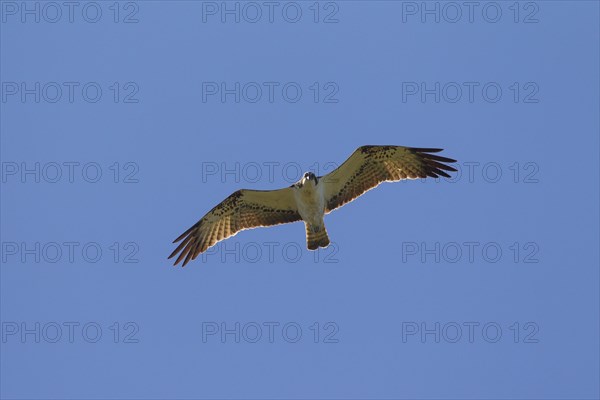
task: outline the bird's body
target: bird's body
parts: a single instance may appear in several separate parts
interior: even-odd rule
[[[307,173],[298,184],[291,186],[299,213],[303,221],[313,225],[320,225],[323,220],[325,212],[325,200],[323,190],[324,186],[317,184],[313,173]]]
[[[242,230],[265,226],[301,221],[305,222],[307,247],[311,250],[327,246],[330,242],[324,223],[324,215],[353,200],[367,191],[376,187],[382,182],[440,176],[451,177],[444,171],[457,171],[446,163],[452,163],[456,160],[433,155],[442,149],[404,147],[400,146],[362,146],[355,151],[342,165],[327,175],[318,178],[311,172],[305,173],[301,180],[287,188],[263,191],[239,189],[210,211],[194,225],[176,239],[174,243],[183,240],[168,258],[173,257],[180,252],[175,264],[184,259],[183,266],[210,247]]]
[[[305,223],[307,235],[307,247],[312,250],[321,247],[326,247],[329,243],[329,239],[326,232],[324,223],[325,207],[326,206],[324,189],[325,185],[318,185],[318,179],[312,172],[308,172],[304,176],[301,181],[291,186],[299,215]]]

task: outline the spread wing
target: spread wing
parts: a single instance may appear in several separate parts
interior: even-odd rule
[[[357,149],[341,166],[318,180],[325,183],[324,187],[327,213],[353,200],[383,182],[430,177],[451,177],[444,171],[456,171],[456,169],[443,163],[454,163],[456,160],[432,154],[442,151],[442,149],[426,148],[414,148],[398,146],[362,146]]]
[[[264,226],[268,226],[299,221],[301,218],[298,212],[291,187],[269,191],[247,190],[238,190],[224,200],[210,211],[194,225],[176,239],[173,243],[183,240],[168,258],[172,258],[181,251],[174,265],[176,265],[185,258],[183,266],[203,252],[218,242],[234,235],[242,230]]]

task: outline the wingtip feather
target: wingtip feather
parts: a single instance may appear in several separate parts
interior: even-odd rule
[[[409,148],[412,150],[416,152],[423,153],[437,153],[442,151],[445,149],[439,148]]]

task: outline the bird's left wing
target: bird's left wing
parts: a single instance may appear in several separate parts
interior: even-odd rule
[[[442,151],[442,149],[428,148],[414,148],[399,146],[362,146],[357,149],[345,162],[332,172],[318,179],[324,183],[326,209],[327,213],[353,200],[369,190],[386,181],[398,181],[406,179],[411,179],[431,177],[451,177],[444,171],[456,171],[456,169],[446,164],[456,162],[456,160],[432,154]]]
[[[181,251],[174,265],[176,265],[184,258],[183,266],[203,252],[218,242],[234,235],[242,230],[299,221],[301,218],[298,212],[292,188],[286,188],[277,190],[266,191],[252,190],[238,190],[224,200],[210,211],[194,225],[176,239],[173,243],[183,240],[168,258],[172,258]]]

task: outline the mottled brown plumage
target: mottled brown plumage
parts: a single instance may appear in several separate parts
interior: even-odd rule
[[[168,258],[178,255],[175,265],[183,260],[183,266],[220,241],[232,236],[242,230],[264,226],[268,226],[304,220],[306,227],[307,247],[311,250],[327,246],[329,241],[323,220],[324,215],[355,199],[367,191],[378,186],[381,182],[432,177],[451,177],[446,171],[457,171],[446,163],[454,163],[455,160],[433,154],[442,150],[434,148],[413,148],[398,146],[361,146],[342,165],[324,177],[316,177],[311,173],[306,173],[300,181],[288,188],[268,191],[250,190],[238,190],[210,211],[201,219],[176,239],[174,243],[182,241]]]
[[[203,252],[218,242],[234,235],[242,230],[264,226],[268,226],[299,221],[301,217],[296,210],[291,187],[274,191],[240,190],[235,192],[215,207],[194,225],[176,239],[173,243],[183,240],[168,258],[172,258],[181,251],[175,262],[175,265],[184,259],[183,266]]]
[[[357,149],[342,165],[327,175],[319,179],[326,181],[326,189],[325,196],[327,200],[326,212],[328,213],[341,206],[355,199],[367,191],[376,187],[381,183],[387,181],[399,181],[405,179],[413,179],[431,177],[451,177],[444,171],[456,171],[456,169],[443,163],[453,163],[457,160],[430,154],[442,151],[442,149],[428,148],[413,148],[398,146],[362,146]]]

